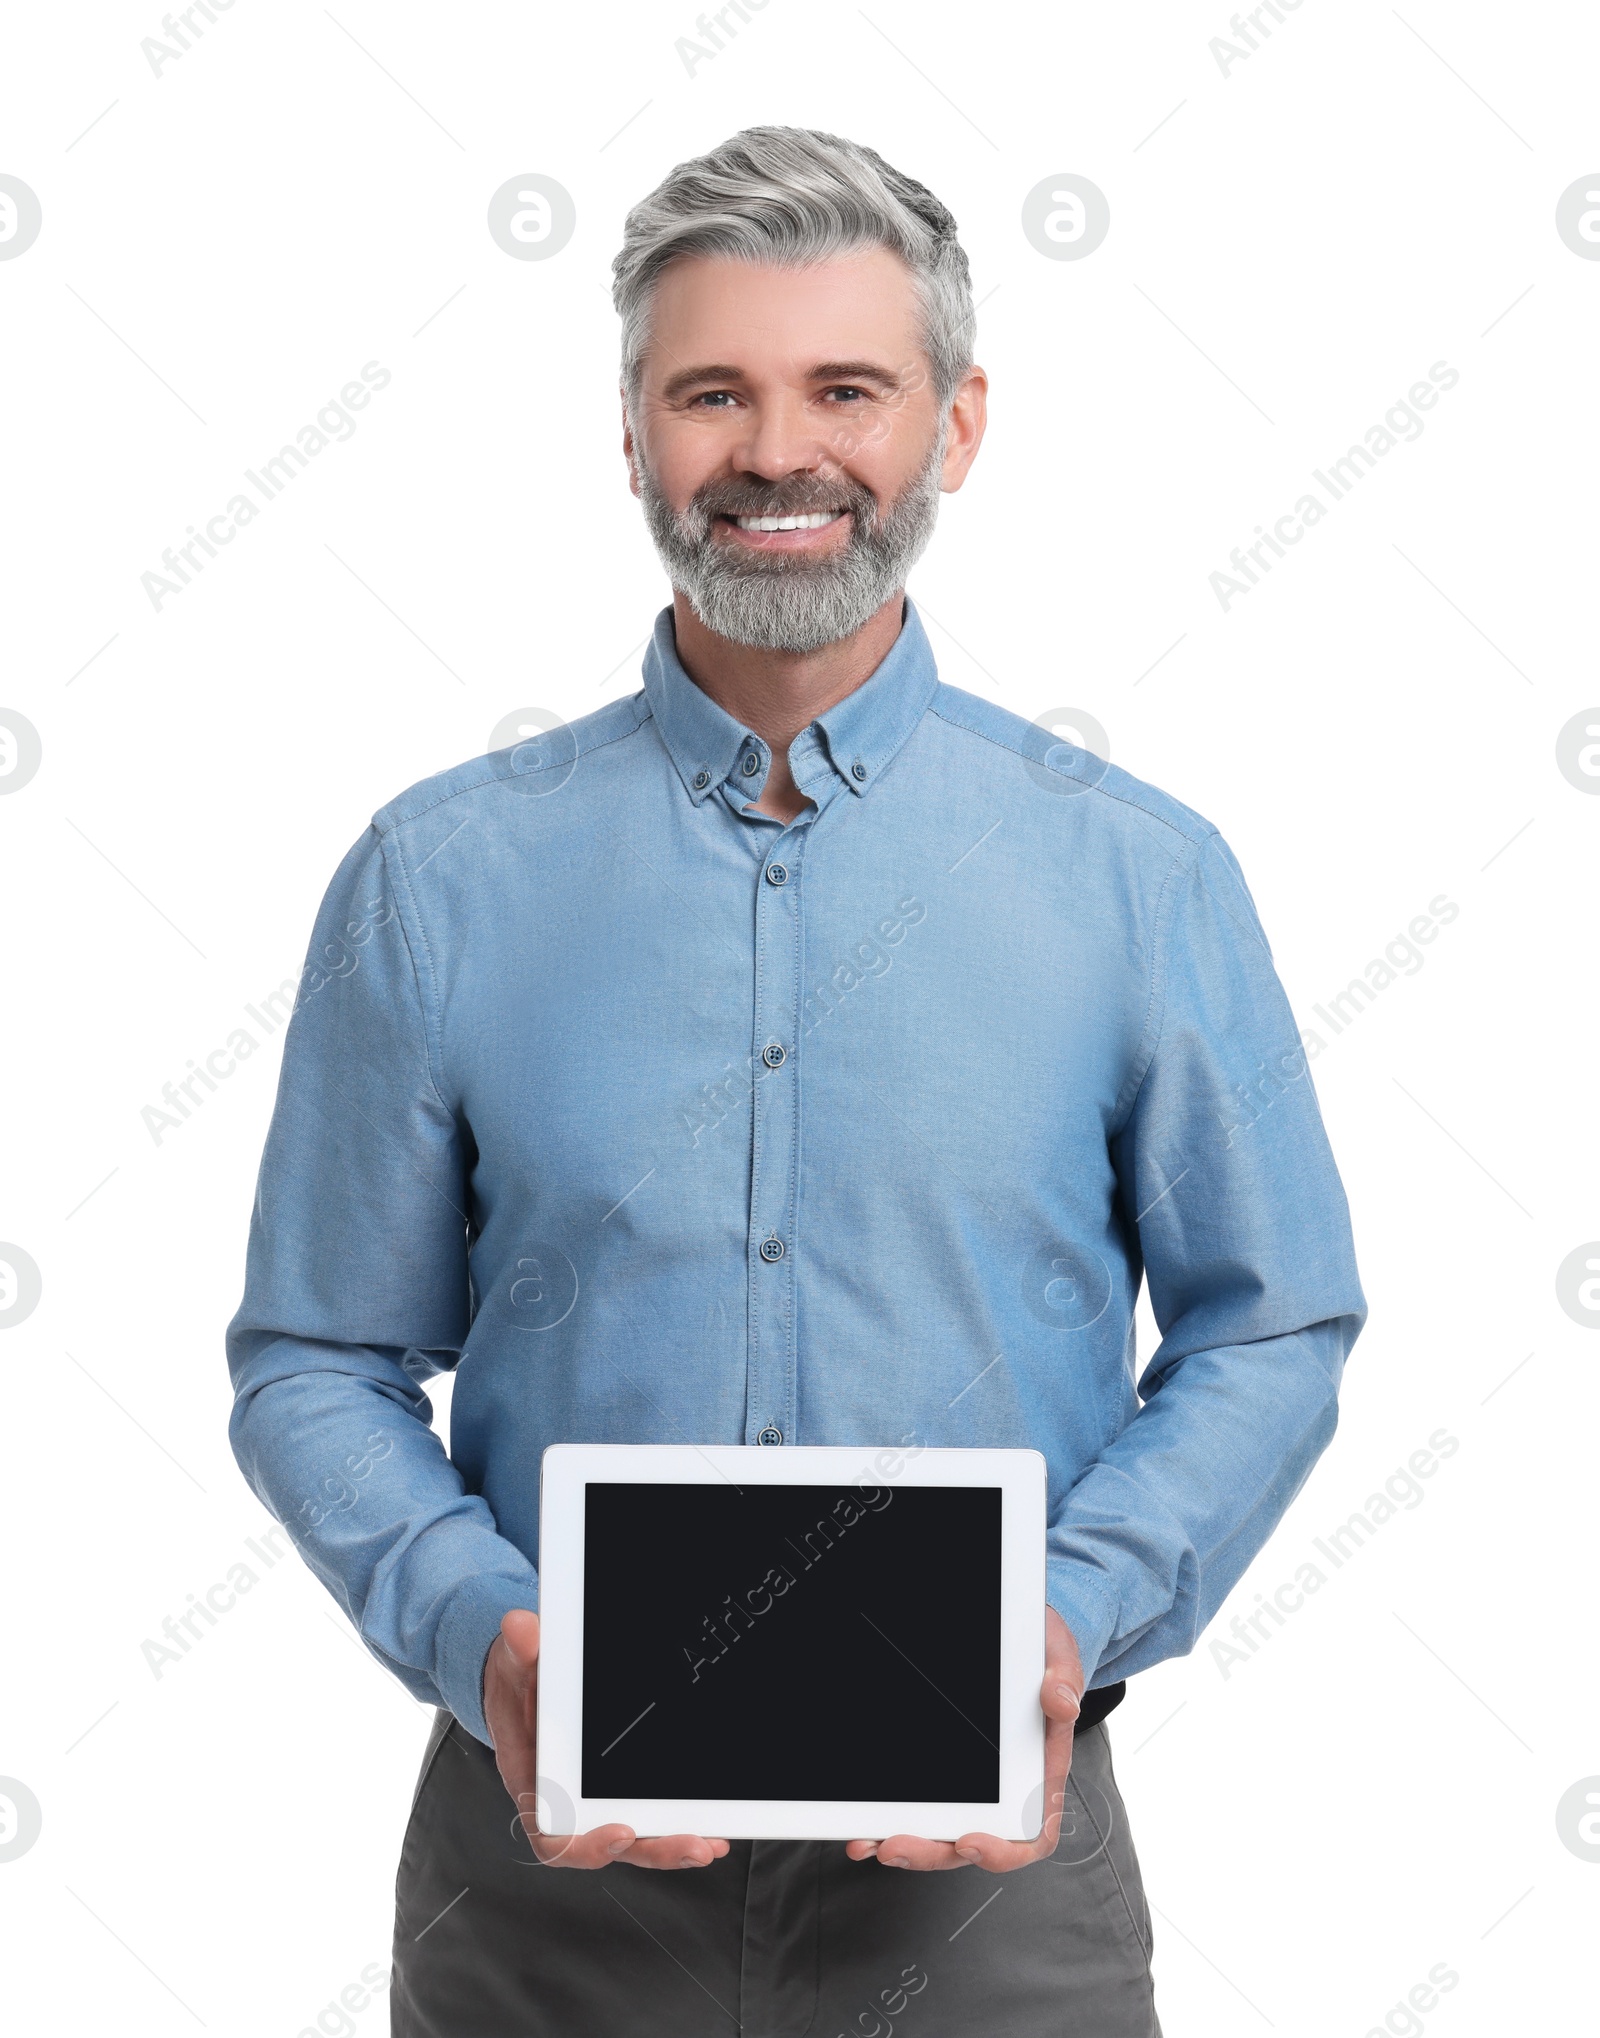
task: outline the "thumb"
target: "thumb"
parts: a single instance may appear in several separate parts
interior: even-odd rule
[[[1042,1709],[1050,1719],[1068,1722],[1076,1719],[1079,1713],[1086,1681],[1080,1653],[1075,1636],[1055,1608],[1046,1606],[1046,1670],[1041,1696]]]
[[[515,1608],[503,1616],[500,1635],[516,1669],[523,1674],[531,1673],[536,1663],[540,1644],[540,1624],[538,1614]]]

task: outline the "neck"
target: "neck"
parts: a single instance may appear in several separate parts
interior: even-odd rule
[[[674,591],[674,622],[677,656],[687,674],[714,702],[769,744],[773,762],[757,810],[791,821],[808,803],[795,784],[788,765],[788,744],[816,718],[858,688],[880,665],[897,639],[903,620],[903,591],[897,593],[852,635],[810,652],[774,650],[735,643],[706,629],[682,592]]]

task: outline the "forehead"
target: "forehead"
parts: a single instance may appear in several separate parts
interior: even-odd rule
[[[873,354],[900,373],[920,355],[919,304],[911,270],[893,251],[875,246],[804,266],[755,264],[722,256],[682,256],[662,271],[652,304],[644,373],[654,379],[699,361],[735,362],[753,373],[803,375],[812,362]]]

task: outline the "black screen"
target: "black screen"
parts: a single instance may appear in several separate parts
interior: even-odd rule
[[[588,1797],[703,1797],[728,1799],[994,1801],[999,1795],[1001,1492],[997,1487],[736,1486],[718,1480],[704,1485],[587,1483],[583,1693],[582,1791]]]

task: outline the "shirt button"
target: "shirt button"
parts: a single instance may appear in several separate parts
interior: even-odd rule
[[[780,886],[786,883],[789,875],[786,866],[780,863],[773,863],[766,868],[765,876],[769,883],[776,886]]]
[[[760,756],[756,753],[750,753],[744,758],[742,768],[744,775],[748,777],[756,774],[760,767]]]
[[[759,1432],[757,1442],[761,1445],[781,1445],[783,1441],[782,1432],[776,1426],[768,1425]]]
[[[775,1069],[781,1066],[786,1059],[786,1050],[780,1042],[772,1041],[762,1050],[762,1059],[769,1068]]]
[[[852,776],[858,781],[864,781],[867,776],[867,769],[863,763],[857,761],[851,765]]]
[[[693,784],[696,789],[703,789],[710,783],[710,773],[705,770],[700,770],[694,777]]]
[[[759,1248],[760,1256],[769,1263],[774,1263],[782,1259],[785,1253],[784,1241],[774,1235],[763,1240]]]

